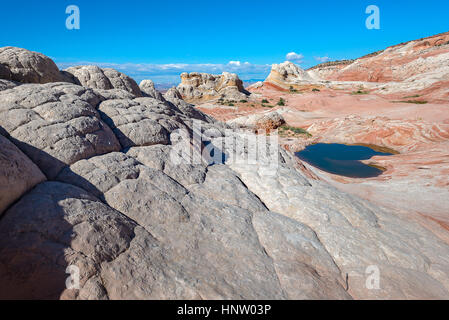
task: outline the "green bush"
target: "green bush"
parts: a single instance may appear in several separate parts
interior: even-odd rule
[[[286,125],[284,125],[280,127],[280,134],[285,133],[289,131],[293,132],[294,134],[298,134],[305,135],[308,137],[312,137],[312,135],[306,130],[302,128],[294,127]]]
[[[260,102],[262,102],[262,104],[265,104],[270,102],[266,99],[264,99]]]
[[[314,88],[313,87],[312,92],[320,92],[320,90],[316,88]]]
[[[276,104],[279,106],[285,106],[285,100],[281,97],[278,103]]]
[[[363,90],[358,89],[360,90],[352,92],[352,95],[361,95],[368,94],[368,92]]]
[[[392,102],[401,103],[406,103],[421,104],[426,104],[429,102],[422,100],[407,100],[405,101],[394,101]]]

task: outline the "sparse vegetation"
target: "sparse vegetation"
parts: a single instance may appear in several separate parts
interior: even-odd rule
[[[372,144],[360,143],[356,143],[358,144],[348,144],[351,146],[362,146],[367,147],[377,152],[387,153],[396,154],[400,154],[399,152],[391,148],[383,146],[380,146]]]
[[[296,89],[295,89],[291,86],[290,85],[289,92],[292,93],[297,93],[300,92]]]
[[[278,103],[276,104],[279,106],[285,106],[285,100],[281,97]]]
[[[427,104],[428,102],[424,100],[408,100],[404,101],[392,101],[395,103],[405,103],[420,104]]]
[[[239,101],[241,102],[239,103],[247,103],[248,101],[243,99]]]
[[[262,104],[266,104],[270,102],[266,99],[264,99],[261,101]]]
[[[230,102],[229,101],[228,106],[235,106],[234,103]]]
[[[362,95],[370,93],[368,92],[360,89],[356,91],[354,91],[350,94],[355,95]]]
[[[357,91],[354,91],[350,94],[355,95],[361,95],[368,94],[369,92],[365,90],[363,86],[359,86]]]
[[[314,88],[313,87],[312,92],[320,92],[320,90],[316,88]]]
[[[312,137],[312,135],[306,130],[302,128],[289,126],[288,125],[284,125],[279,128],[279,134],[284,137],[293,136],[305,135],[307,137]]]

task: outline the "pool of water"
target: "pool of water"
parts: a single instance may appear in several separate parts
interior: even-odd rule
[[[362,146],[338,144],[330,144],[321,143],[307,146],[303,151],[296,153],[297,157],[315,167],[327,172],[338,175],[355,178],[364,178],[375,177],[382,174],[382,170],[378,168],[364,164],[359,160],[367,160],[374,156],[379,155],[385,156],[392,155],[392,153],[380,152],[376,151],[371,148],[366,146]]]

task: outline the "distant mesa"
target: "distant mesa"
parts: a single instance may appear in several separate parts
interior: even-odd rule
[[[238,101],[249,98],[250,93],[244,89],[243,83],[236,74],[224,72],[220,75],[192,72],[194,73],[181,73],[181,84],[178,85],[177,89],[181,94],[184,100],[192,103],[205,102],[220,99]]]

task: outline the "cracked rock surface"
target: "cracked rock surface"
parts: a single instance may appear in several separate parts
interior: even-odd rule
[[[56,65],[51,59],[40,53],[30,51],[25,49],[13,47],[2,47],[0,50],[0,79],[4,79],[26,83],[44,83],[64,81],[64,78]]]
[[[73,79],[75,79],[76,83],[89,88],[109,90],[112,89],[118,89],[127,91],[136,96],[143,96],[138,85],[133,79],[122,73],[110,68],[100,68],[97,66],[88,65],[90,66],[78,66],[69,68],[64,70],[66,74],[71,75]]]
[[[0,96],[0,298],[67,299],[330,299],[449,298],[449,246],[430,231],[396,213],[340,191],[317,179],[289,152],[271,145],[253,162],[248,162],[250,149],[245,140],[250,135],[234,129],[225,139],[220,136],[227,127],[186,104],[137,96],[126,90],[89,88],[69,83],[32,84],[1,82]],[[380,289],[366,287],[367,267],[377,266],[380,276]],[[181,139],[194,137],[207,130],[212,132],[205,141],[199,143]],[[208,147],[212,146],[223,161],[212,162]],[[246,147],[230,148],[231,140]],[[79,288],[72,281],[79,271]],[[193,124],[193,120],[199,121],[202,129]]]

